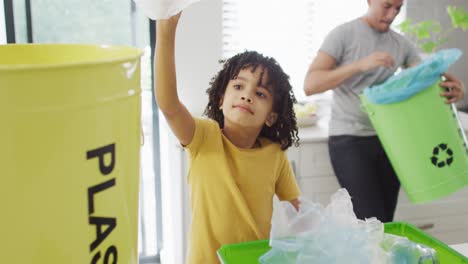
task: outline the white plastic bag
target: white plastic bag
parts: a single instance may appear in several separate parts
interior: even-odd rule
[[[154,20],[161,19],[166,19],[178,13],[192,4],[200,0],[134,0],[138,7],[142,10],[145,15]]]
[[[258,259],[261,264],[288,264],[293,263],[306,264],[310,263],[319,264],[341,263],[358,264],[388,264],[384,250],[380,247],[380,243],[383,238],[384,232],[384,224],[374,218],[364,221],[357,219],[353,211],[351,198],[345,189],[339,189],[331,198],[330,204],[325,207],[317,203],[302,199],[300,208],[298,212],[287,202],[274,203],[270,241],[272,249]]]
[[[386,234],[381,244],[383,248],[387,251],[387,256],[388,254],[390,264],[404,264],[408,263],[429,264],[438,264],[440,263],[437,252],[433,249],[422,244],[419,244],[411,241],[407,238],[390,234]]]
[[[407,238],[384,233],[384,224],[375,218],[359,220],[354,213],[351,198],[345,189],[339,189],[331,198],[330,202],[325,208],[320,204],[309,201],[305,199],[300,199],[301,203],[300,210],[296,211],[289,202],[279,202],[275,198],[272,219],[272,227],[270,237],[270,243],[271,249],[259,258],[259,262],[263,264],[333,264],[337,263],[356,264],[439,264],[436,251],[423,245],[411,241]]]

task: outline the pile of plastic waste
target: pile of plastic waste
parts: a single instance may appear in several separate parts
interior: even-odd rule
[[[319,264],[345,263],[350,264],[409,264],[438,263],[437,256],[435,250],[413,242],[404,237],[384,233],[384,224],[375,218],[363,220],[357,219],[353,211],[351,198],[345,189],[339,189],[331,198],[330,204],[325,207],[320,204],[301,199],[301,207],[298,212],[289,202],[277,202],[274,207],[270,240],[270,245],[272,249],[259,258],[261,264],[306,264],[310,263]]]

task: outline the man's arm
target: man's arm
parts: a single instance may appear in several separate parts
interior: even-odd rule
[[[154,66],[155,72],[155,97],[160,110],[164,115],[171,129],[182,145],[188,145],[192,140],[195,129],[195,123],[193,117],[186,108],[180,101],[177,92],[177,87],[175,61],[175,38],[178,21],[180,17],[180,13],[170,18],[157,21],[157,38],[156,42]]]
[[[316,57],[310,66],[306,75],[304,83],[304,90],[306,95],[310,95],[324,92],[331,89],[334,89],[342,83],[356,74],[365,72],[381,66],[388,67],[393,67],[394,63],[394,60],[390,54],[383,52],[375,52],[368,56],[362,59],[346,65],[342,66],[336,68],[336,59],[325,52],[319,51]]]

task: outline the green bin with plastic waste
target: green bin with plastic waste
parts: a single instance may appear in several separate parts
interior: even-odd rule
[[[468,258],[464,256],[439,240],[426,233],[414,226],[410,224],[402,222],[390,222],[384,224],[385,233],[406,237],[412,241],[434,249],[437,253],[440,264],[468,264]],[[217,251],[221,264],[256,264],[260,263],[259,258],[270,250],[269,240],[259,240],[253,241],[224,245]],[[286,264],[290,263],[282,263]]]
[[[375,87],[367,88],[361,96],[362,104],[370,119],[399,179],[409,198],[413,202],[425,202],[437,199],[453,193],[462,188],[468,184],[468,150],[466,137],[457,116],[457,112],[454,105],[446,104],[440,94],[443,88],[440,87],[440,74],[446,71],[448,67],[461,56],[461,52],[454,49],[440,51],[418,65],[390,78],[384,83]]]

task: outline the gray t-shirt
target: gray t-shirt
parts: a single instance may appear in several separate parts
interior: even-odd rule
[[[380,67],[365,73],[355,75],[348,79],[333,90],[333,98],[331,116],[329,131],[329,135],[345,135],[368,136],[376,134],[366,113],[361,108],[361,102],[359,96],[365,88],[383,82],[388,78],[393,75],[396,70],[401,67],[406,67],[420,60],[417,49],[406,39],[401,35],[391,30],[384,32],[380,32],[372,28],[365,22],[358,18],[339,26],[330,32],[321,46],[320,51],[324,52],[335,58],[337,63],[335,67],[338,67],[349,64],[365,57],[377,51],[382,51],[391,54],[395,61],[395,66],[391,68]]]

